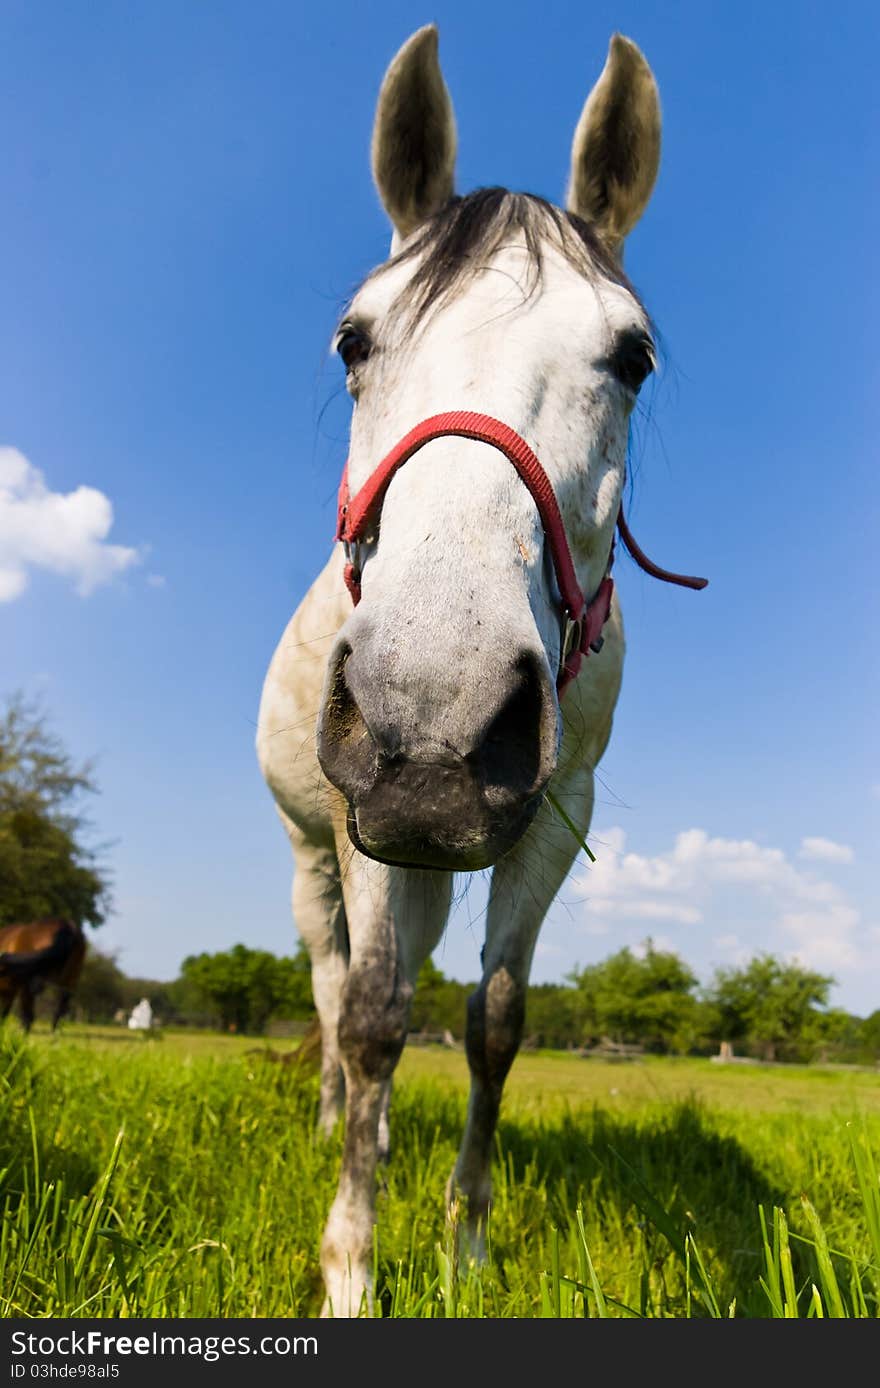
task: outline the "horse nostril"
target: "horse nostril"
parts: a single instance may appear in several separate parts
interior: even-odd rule
[[[556,711],[545,674],[533,657],[527,654],[521,657],[516,666],[516,682],[502,705],[485,729],[481,740],[470,756],[489,798],[530,797],[541,789],[554,769],[556,750]]]
[[[332,783],[349,795],[372,780],[375,772],[377,749],[356,700],[347,682],[345,668],[352,649],[343,645],[336,658],[318,723],[317,738],[319,762],[325,774]]]
[[[350,735],[357,720],[359,711],[348,687],[345,677],[345,665],[351,653],[350,648],[345,647],[341,652],[335,666],[328,696],[325,705],[324,719],[327,733],[334,741],[346,739]]]

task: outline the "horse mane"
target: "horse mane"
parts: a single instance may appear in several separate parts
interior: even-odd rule
[[[394,310],[405,314],[413,326],[461,290],[507,240],[523,238],[533,270],[528,295],[534,294],[541,284],[545,250],[548,241],[583,276],[592,281],[602,277],[626,288],[644,310],[640,296],[623,271],[618,259],[602,242],[595,228],[576,214],[563,210],[538,195],[514,192],[493,185],[450,199],[400,252],[371,274],[370,280],[387,269],[418,258],[420,264],[395,303]]]

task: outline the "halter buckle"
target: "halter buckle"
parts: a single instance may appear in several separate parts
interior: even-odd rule
[[[563,629],[562,650],[560,668],[564,668],[573,652],[579,648],[582,634],[583,618],[573,618],[570,613],[566,611]]]

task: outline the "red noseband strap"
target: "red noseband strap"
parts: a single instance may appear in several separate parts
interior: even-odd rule
[[[613,557],[613,543],[604,577],[591,601],[587,603],[577,581],[559,508],[550,482],[534,451],[512,428],[489,416],[469,411],[453,411],[432,416],[417,425],[391,449],[353,499],[349,497],[347,463],[339,490],[336,538],[346,546],[345,581],[355,605],[360,601],[360,568],[356,557],[356,546],[363,541],[380,512],[385,493],[396,471],[420,448],[437,437],[455,435],[486,443],[498,449],[511,463],[534,499],[550,550],[562,602],[563,614],[563,652],[557,687],[560,694],[578,672],[583,658],[593,649],[600,649],[602,629],[609,616],[613,582],[609,575]],[[623,542],[641,567],[664,580],[697,588],[705,587],[707,580],[672,574],[651,564],[633,542],[620,510],[617,523]]]

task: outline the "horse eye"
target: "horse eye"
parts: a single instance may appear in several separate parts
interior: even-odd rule
[[[348,372],[356,366],[367,359],[370,345],[366,334],[350,323],[343,323],[338,332],[336,342],[336,349]]]
[[[625,387],[637,393],[647,377],[654,370],[656,362],[654,345],[650,337],[640,332],[625,333],[615,347],[608,360],[608,364],[612,372]]]

